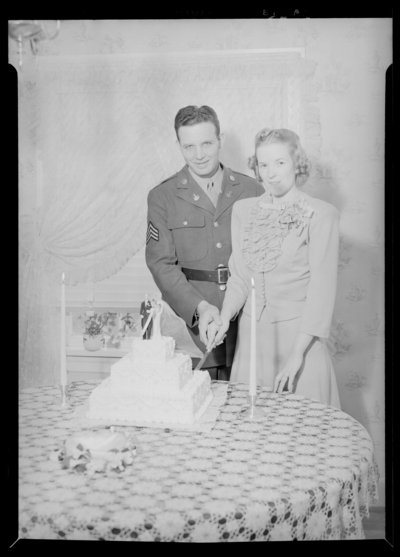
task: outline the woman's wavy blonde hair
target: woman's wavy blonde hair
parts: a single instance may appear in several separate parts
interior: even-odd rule
[[[291,156],[295,167],[296,175],[296,185],[301,186],[306,182],[309,177],[311,169],[311,164],[300,142],[299,136],[293,131],[286,129],[276,129],[264,128],[255,136],[255,154],[248,158],[248,167],[253,170],[258,181],[262,182],[258,169],[258,163],[256,155],[257,149],[260,145],[266,145],[274,143],[286,143],[289,147]]]

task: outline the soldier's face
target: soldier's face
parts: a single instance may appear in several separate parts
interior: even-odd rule
[[[179,142],[179,146],[183,156],[187,164],[195,174],[204,178],[211,177],[215,172],[219,163],[219,153],[221,145],[221,137],[217,136],[216,128],[214,124],[210,122],[202,122],[197,124],[185,126],[181,126],[178,130]]]

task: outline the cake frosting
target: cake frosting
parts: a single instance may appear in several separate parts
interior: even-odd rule
[[[89,398],[89,406],[88,417],[92,419],[111,420],[125,422],[145,422],[177,424],[193,424],[200,418],[212,400],[210,375],[206,372],[198,370],[192,372],[192,364],[189,355],[175,353],[175,340],[171,337],[164,337],[160,336],[150,340],[134,339],[131,352],[111,367],[110,376],[94,389]]]

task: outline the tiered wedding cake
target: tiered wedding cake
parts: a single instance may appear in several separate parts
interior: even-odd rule
[[[88,417],[94,419],[111,420],[129,422],[149,422],[177,424],[192,424],[198,420],[205,411],[212,399],[210,375],[205,371],[193,371],[190,356],[175,353],[175,340],[171,337],[162,337],[157,331],[151,340],[135,339],[132,344],[132,351],[111,367],[110,377],[104,380],[90,395]]]

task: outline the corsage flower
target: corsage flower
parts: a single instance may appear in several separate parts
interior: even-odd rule
[[[314,211],[313,209],[302,196],[299,200],[288,206],[284,206],[279,214],[280,214],[279,219],[280,224],[284,227],[288,226],[287,227],[289,231],[293,227],[298,228],[297,235],[300,235],[305,226],[307,221],[305,220],[310,218]]]

